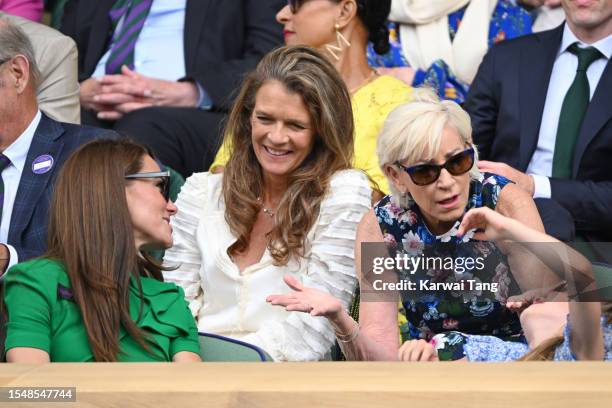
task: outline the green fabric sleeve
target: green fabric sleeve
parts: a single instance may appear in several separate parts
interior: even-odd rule
[[[5,287],[4,298],[7,309],[7,336],[5,346],[5,351],[17,347],[30,347],[40,349],[50,353],[51,337],[51,314],[56,298],[57,278],[52,271],[51,263],[37,262],[28,262],[16,265],[7,272],[4,283]]]

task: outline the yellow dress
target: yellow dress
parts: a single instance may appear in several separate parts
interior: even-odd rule
[[[380,190],[385,194],[389,193],[388,183],[378,164],[378,159],[376,153],[376,141],[386,118],[391,111],[401,103],[409,101],[412,96],[412,88],[401,81],[390,76],[383,75],[356,91],[352,97],[353,113],[355,125],[355,142],[354,167],[363,170],[377,183]],[[229,150],[225,140],[211,166],[211,170],[218,166],[223,166],[229,158]]]

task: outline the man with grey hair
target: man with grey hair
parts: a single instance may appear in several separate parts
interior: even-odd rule
[[[25,32],[33,46],[35,60],[40,72],[37,95],[37,99],[41,110],[45,112],[49,117],[59,121],[78,124],[80,120],[80,109],[78,75],[78,56],[76,45],[72,39],[49,27],[17,16],[10,15],[0,12],[0,26],[9,22],[18,26]],[[7,52],[2,46],[0,54]]]
[[[57,172],[70,153],[80,145],[100,136],[103,130],[58,122],[50,118],[39,110],[36,97],[37,93],[36,85],[39,74],[34,58],[34,52],[27,36],[19,27],[5,20],[0,26],[0,232],[0,275],[9,267],[18,262],[41,255],[46,250],[48,208]]]

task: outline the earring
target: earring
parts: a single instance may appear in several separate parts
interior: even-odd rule
[[[336,45],[332,44],[326,44],[325,46],[328,52],[333,56],[337,62],[340,58],[339,54],[342,52],[344,47],[349,48],[351,44],[342,34],[340,31],[340,26],[336,22],[335,29],[337,41]]]
[[[403,209],[408,209],[412,206],[414,202],[412,197],[406,188],[406,190],[401,191],[400,198],[400,207],[405,208]]]

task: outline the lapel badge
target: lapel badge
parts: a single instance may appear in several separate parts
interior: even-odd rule
[[[53,167],[54,161],[53,157],[47,154],[36,157],[32,164],[32,173],[39,175],[47,173]]]

